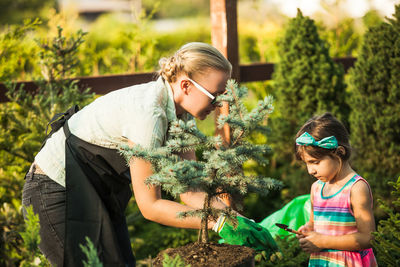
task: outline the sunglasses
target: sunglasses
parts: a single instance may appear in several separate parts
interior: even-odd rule
[[[193,80],[189,78],[187,79],[198,89],[206,95],[212,100],[211,103],[213,105],[217,104],[216,103],[216,97],[209,92],[203,87],[199,84]]]

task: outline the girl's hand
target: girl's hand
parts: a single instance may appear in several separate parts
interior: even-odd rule
[[[320,241],[321,237],[321,235],[316,232],[312,231],[310,232],[304,233],[303,237],[299,236],[299,240],[300,246],[304,251],[308,253],[312,253],[321,251],[322,248],[318,245],[318,241]]]
[[[302,233],[301,235],[297,234],[296,235],[296,236],[298,239],[303,238],[305,237],[307,233],[312,232],[313,230],[312,226],[310,226],[307,222],[306,224],[302,226],[297,230]]]

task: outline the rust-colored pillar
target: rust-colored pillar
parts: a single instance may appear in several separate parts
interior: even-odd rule
[[[210,0],[211,33],[212,45],[218,49],[230,62],[232,65],[232,78],[239,82],[240,75],[239,70],[238,36],[237,27],[237,0]],[[221,135],[225,143],[229,145],[231,137],[230,134],[230,129],[228,125],[226,125],[220,130],[216,128],[216,134]],[[217,108],[215,114],[216,118],[221,114],[229,114],[229,106],[225,103],[221,108]],[[232,198],[227,194],[223,194],[219,196],[226,204],[235,208]]]
[[[232,78],[236,79],[239,83],[240,74],[239,76],[239,64],[238,43],[237,20],[237,0],[210,0],[211,33],[212,45],[216,47],[231,63],[233,68],[232,73]],[[227,124],[223,129],[219,130],[217,128],[216,133],[221,135],[226,143],[230,143],[230,130]],[[228,104],[224,104],[224,106],[216,110],[216,117],[221,114],[229,114]]]

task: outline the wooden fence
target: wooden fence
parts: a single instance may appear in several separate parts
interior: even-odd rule
[[[156,74],[154,71],[149,73],[139,73],[119,75],[91,76],[93,77],[77,77],[78,83],[82,88],[90,87],[96,94],[102,95],[117,89],[154,80]],[[239,70],[240,76],[238,80],[240,82],[249,82],[270,80],[274,69],[274,64],[270,63],[254,63],[256,64],[244,65],[240,65]],[[18,87],[24,84],[24,89],[33,93],[37,90],[37,86],[34,81],[21,81],[16,83]],[[334,61],[342,63],[346,72],[351,66],[353,66],[356,59],[354,58],[339,58]],[[8,100],[5,94],[6,88],[4,84],[0,82],[0,102],[7,102]]]

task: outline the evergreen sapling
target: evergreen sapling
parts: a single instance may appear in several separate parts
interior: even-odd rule
[[[190,216],[196,216],[201,218],[201,227],[198,241],[202,243],[208,243],[208,220],[217,220],[219,216],[225,215],[232,224],[236,224],[236,215],[230,207],[222,210],[214,208],[210,205],[213,199],[227,193],[232,196],[244,195],[251,191],[266,195],[270,190],[279,188],[281,183],[271,178],[245,175],[241,166],[245,161],[253,160],[262,165],[268,164],[268,160],[263,156],[271,150],[267,144],[254,145],[245,139],[254,131],[267,132],[266,118],[273,110],[272,97],[268,96],[263,100],[252,110],[248,112],[241,100],[247,93],[247,88],[240,86],[231,79],[227,84],[227,93],[217,97],[218,104],[225,100],[229,105],[230,114],[226,116],[220,115],[218,119],[218,127],[222,128],[226,122],[231,128],[231,139],[224,145],[221,136],[207,136],[198,130],[193,120],[186,121],[178,120],[171,123],[169,131],[169,136],[165,146],[154,149],[145,149],[138,145],[131,147],[122,147],[121,152],[128,161],[133,157],[143,159],[152,163],[154,173],[146,179],[146,184],[160,187],[175,197],[191,189],[199,190],[205,193],[204,206],[200,209],[177,214],[181,219]],[[201,161],[183,160],[175,154],[188,151],[199,150],[203,151]]]

